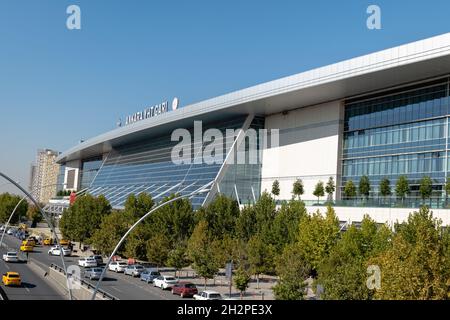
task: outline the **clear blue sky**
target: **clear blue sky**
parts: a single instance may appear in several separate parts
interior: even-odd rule
[[[416,1],[365,1],[359,0],[333,1],[317,0],[313,1],[209,0],[176,1],[138,0],[0,0],[0,169],[27,185],[30,165],[38,148],[50,148],[63,151],[77,144],[81,138],[86,139],[114,128],[116,121],[127,114],[176,96],[181,98],[181,106],[242,88],[375,51],[448,32],[449,24],[450,0]],[[371,31],[366,28],[366,8],[371,4],[378,4],[382,10],[382,31]],[[82,14],[82,30],[69,31],[66,27],[66,8],[71,4],[80,5]],[[13,189],[4,187],[0,180],[0,192]]]

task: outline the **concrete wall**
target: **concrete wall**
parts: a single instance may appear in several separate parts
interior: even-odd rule
[[[69,294],[67,289],[67,285],[66,276],[61,272],[52,268],[43,265],[33,259],[29,259],[28,264],[31,270],[47,280],[51,286],[61,293],[66,299],[69,299]],[[72,289],[73,300],[91,300],[93,290],[82,285],[78,288]],[[101,295],[103,294],[97,294],[96,300],[110,300]]]
[[[339,161],[340,147],[340,136],[338,132],[342,132],[343,105],[340,101],[322,104],[290,111],[286,114],[279,113],[266,117],[266,129],[279,129],[280,140],[278,147],[269,147],[263,151],[262,180],[262,191],[266,190],[270,192],[272,184],[275,179],[279,180],[281,193],[279,199],[291,199],[292,185],[296,179],[303,179],[305,193],[302,197],[303,200],[314,200],[313,192],[316,184],[320,180],[326,183],[330,176],[334,178],[337,185],[340,178],[340,165]]]
[[[81,169],[81,161],[77,160],[75,161],[71,161],[66,163],[65,173],[64,180],[65,185],[64,186],[64,190],[69,190],[67,189],[78,191],[80,186],[81,181],[80,177]],[[73,170],[75,170],[75,175],[74,186],[72,189],[71,187],[67,185],[68,179],[68,173]]]
[[[371,208],[349,207],[333,207],[340,221],[353,222],[361,222],[365,214],[368,215],[378,223],[388,223],[390,226],[397,222],[405,222],[408,218],[409,214],[420,209],[402,208]],[[437,218],[442,220],[443,225],[450,226],[450,209],[432,209],[433,217]],[[326,213],[326,207],[312,206],[305,207],[309,213],[315,212],[318,210],[322,213]]]

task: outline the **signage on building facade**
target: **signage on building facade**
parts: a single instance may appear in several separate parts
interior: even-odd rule
[[[127,125],[160,115],[169,111],[169,105],[168,101],[166,101],[161,103],[154,106],[148,108],[142,111],[140,111],[126,117],[125,125]],[[178,98],[174,98],[172,102],[172,111],[176,110],[177,109],[179,104],[179,100]]]

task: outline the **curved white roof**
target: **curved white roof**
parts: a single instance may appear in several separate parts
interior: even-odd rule
[[[148,136],[155,136],[170,132],[174,129],[192,125],[192,120],[219,120],[226,116],[239,115],[252,113],[266,115],[340,99],[442,75],[450,74],[450,33],[366,55],[258,85],[203,101],[113,130],[88,140],[61,154],[57,159],[58,163],[90,157],[110,151],[112,147],[118,146]]]

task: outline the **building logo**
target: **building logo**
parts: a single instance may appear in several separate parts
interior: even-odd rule
[[[176,96],[173,100],[172,105],[172,111],[176,110],[178,108],[179,104],[179,100]]]
[[[126,117],[125,125],[128,125],[134,123],[160,115],[169,111],[169,105],[168,100],[157,105],[148,108],[142,111],[140,111]],[[176,110],[178,108],[179,104],[179,100],[178,98],[174,98],[172,104],[172,110]]]

